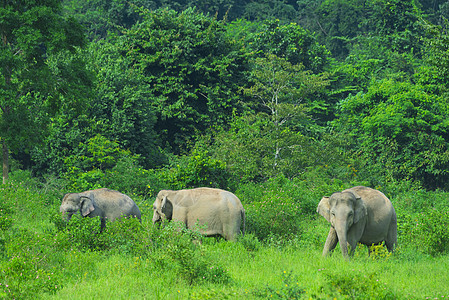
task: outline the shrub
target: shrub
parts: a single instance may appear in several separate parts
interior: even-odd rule
[[[254,290],[253,293],[256,296],[261,298],[278,299],[301,299],[305,291],[299,284],[297,280],[292,271],[286,272],[288,271],[283,271],[282,276],[282,283],[281,287],[277,287],[269,285],[264,288]]]
[[[178,159],[176,162],[172,162],[173,167],[161,173],[168,185],[173,189],[178,189],[191,188],[205,186],[226,189],[233,189],[229,186],[232,185],[231,176],[226,169],[226,164],[219,160],[213,158],[207,150],[198,149],[194,149],[190,155],[184,159]]]
[[[117,252],[125,255],[130,254],[136,256],[149,256],[150,246],[152,242],[147,228],[141,224],[137,218],[121,218],[121,219],[108,223],[104,231],[98,236],[99,244],[106,250],[113,252]]]
[[[301,234],[301,220],[308,218],[313,206],[313,213],[316,209],[312,194],[306,194],[302,188],[295,181],[291,181],[282,176],[273,178],[262,184],[250,184],[242,185],[236,193],[241,200],[246,211],[246,226],[247,232],[253,233],[258,239],[262,241],[273,235],[282,238],[289,238]]]
[[[230,281],[230,277],[226,269],[217,263],[211,263],[201,245],[202,236],[198,232],[184,228],[183,224],[176,222],[171,222],[165,224],[162,230],[153,233],[152,239],[157,246],[154,255],[162,269],[168,266],[177,268],[177,272],[189,285],[205,282],[225,284]]]
[[[49,236],[23,229],[16,229],[8,233],[8,238],[5,246],[7,254],[7,258],[1,261],[0,268],[0,298],[13,299],[33,299],[37,294],[44,293],[48,293],[53,294],[62,287],[58,270],[50,265],[48,255],[52,250],[52,240]]]
[[[255,235],[250,233],[247,233],[243,236],[239,235],[238,242],[240,242],[247,251],[253,252],[258,251],[261,247],[262,246],[259,240]]]
[[[389,252],[383,242],[382,244],[376,245],[371,245],[369,248],[370,254],[370,258],[373,260],[384,260],[390,258],[392,254],[392,252]]]
[[[69,222],[66,222],[62,220],[60,215],[55,213],[51,217],[50,221],[54,223],[57,230],[56,236],[56,240],[59,246],[68,249],[76,249],[83,251],[99,250],[104,248],[104,245],[99,238],[100,234],[100,224],[101,222],[99,217],[91,218],[88,217],[84,218],[78,214],[74,214]]]
[[[139,195],[145,197],[149,197],[155,195],[164,185],[163,181],[160,178],[160,174],[153,170],[147,170],[141,167],[137,162],[137,160],[131,157],[122,157],[111,170],[107,170],[104,177],[101,181],[102,185],[122,192],[131,195]]]
[[[114,168],[120,160],[129,157],[135,160],[139,159],[137,155],[132,155],[129,150],[123,150],[117,142],[113,142],[99,134],[85,142],[78,145],[78,153],[64,158],[64,163],[66,171],[64,176],[70,184],[70,187],[75,190],[87,190],[101,187],[100,183],[105,176],[105,172]]]
[[[326,286],[322,287],[322,294],[328,294],[329,298],[340,298],[340,297],[352,299],[395,299],[399,298],[394,292],[390,290],[386,284],[381,281],[376,273],[364,274],[361,272],[356,271],[352,272],[340,272],[338,273],[322,272],[326,278]]]
[[[449,252],[449,232],[447,229],[449,226],[449,211],[445,210],[428,209],[426,211],[413,215],[400,214],[398,227],[401,239],[400,243],[414,248],[418,251],[425,254],[429,254],[433,256],[442,255]]]

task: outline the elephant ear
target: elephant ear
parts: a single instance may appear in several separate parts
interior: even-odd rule
[[[91,198],[85,196],[81,196],[81,212],[82,216],[86,216],[90,214],[95,208],[94,207],[93,202]]]
[[[330,197],[328,197],[326,196],[322,198],[317,208],[317,212],[321,215],[329,222],[330,222]]]
[[[354,219],[354,223],[356,223],[367,216],[367,209],[365,204],[363,200],[358,194],[353,191],[351,191],[354,195],[356,198],[355,206]]]
[[[169,221],[170,220],[172,219],[173,210],[173,206],[170,200],[167,199],[167,195],[166,197],[165,195],[162,201],[161,210]]]

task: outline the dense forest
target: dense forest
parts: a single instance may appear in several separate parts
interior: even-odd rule
[[[350,177],[356,172],[373,186],[392,181],[410,180],[428,189],[447,189],[449,181],[448,130],[446,35],[445,13],[449,9],[446,2],[390,1],[277,1],[245,2],[224,1],[208,2],[104,1],[51,1],[40,3],[18,1],[2,7],[2,57],[1,137],[3,148],[3,175],[5,183],[10,169],[24,169],[39,177],[54,176],[67,179],[77,188],[88,188],[105,180],[114,169],[126,162],[132,171],[171,169],[172,182],[180,187],[211,184],[225,188],[243,182],[261,182],[281,174],[288,178],[300,177],[311,169],[323,168],[330,178]],[[199,157],[209,164],[197,162],[196,170],[187,168]],[[178,180],[185,175],[188,181]]]
[[[112,173],[124,173],[119,168],[127,164],[129,172],[153,171],[178,187],[189,187],[210,184],[225,188],[248,182],[263,182],[274,176],[283,175],[289,179],[302,176],[311,170],[321,169],[331,178],[347,179],[356,175],[374,186],[396,181],[409,180],[427,189],[448,189],[449,178],[447,75],[447,37],[445,16],[449,8],[445,1],[369,1],[243,1],[171,2],[145,1],[28,1],[3,4],[1,30],[2,39],[1,72],[1,138],[3,149],[3,177],[5,183],[10,170],[28,170],[41,179],[50,176],[67,179],[77,190],[105,184]],[[145,193],[145,183],[138,192]]]
[[[168,251],[179,265],[186,287],[201,279],[194,274],[201,267],[212,269],[206,256],[216,252],[216,246],[211,240],[203,246],[193,246],[178,235],[179,231],[162,234],[150,229],[152,201],[159,190],[192,188],[204,186],[226,189],[238,195],[247,211],[247,237],[240,243],[247,254],[285,246],[322,248],[327,233],[314,233],[304,225],[308,223],[322,229],[328,225],[315,214],[321,196],[355,185],[363,185],[378,189],[390,197],[398,212],[400,244],[414,244],[419,250],[406,248],[398,259],[411,260],[413,251],[432,257],[445,256],[449,250],[449,234],[443,231],[449,224],[449,206],[446,199],[449,191],[449,3],[443,0],[262,0],[163,1],[137,0],[31,0],[5,1],[0,3],[0,142],[2,146],[3,184],[0,193],[0,297],[25,298],[57,294],[63,286],[81,278],[83,272],[55,271],[68,258],[49,258],[47,245],[28,228],[40,214],[47,214],[38,225],[40,234],[55,238],[62,252],[79,251],[81,258],[125,249],[133,263],[146,252],[147,259],[159,251]],[[93,189],[102,187],[115,189],[134,197],[148,219],[140,226],[133,223],[111,227],[111,231],[88,237],[72,227],[92,225],[86,220],[76,220],[65,226],[56,216],[63,193]],[[354,287],[347,292],[335,274],[329,274],[327,282],[306,297],[307,286],[299,290],[285,289],[285,299],[351,296]],[[216,281],[206,279],[217,274],[203,272],[208,284],[226,285],[241,298],[246,290],[229,269]],[[18,273],[49,274],[50,270],[62,278],[42,282]],[[410,292],[392,287],[382,299],[400,299]],[[252,297],[269,297],[271,286],[262,289],[259,281],[252,290]],[[182,298],[207,298],[205,292],[189,290]],[[121,226],[138,232],[129,240],[120,233]],[[357,291],[366,300],[380,289]],[[63,244],[63,238],[76,240],[76,247]],[[160,290],[157,299],[177,295]],[[24,246],[19,240],[28,245],[22,256],[13,254]],[[196,257],[197,261],[184,260],[187,252]],[[156,242],[168,237],[172,246]],[[429,296],[428,291],[418,291],[416,297]],[[71,256],[72,265],[81,263]],[[376,286],[364,281],[363,287]],[[30,260],[34,266],[25,267]]]

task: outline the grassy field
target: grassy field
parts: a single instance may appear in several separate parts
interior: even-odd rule
[[[322,257],[321,253],[329,226],[323,218],[316,216],[303,219],[301,234],[287,239],[271,236],[262,241],[252,231],[235,243],[213,238],[202,238],[193,232],[179,230],[172,223],[159,230],[151,225],[151,206],[153,199],[135,199],[143,213],[142,223],[131,220],[109,224],[107,230],[101,233],[96,232],[99,224],[97,219],[73,218],[69,225],[61,223],[57,212],[62,194],[58,189],[30,188],[26,183],[17,182],[0,188],[2,216],[0,214],[0,298],[23,299],[335,299],[449,299],[449,257],[446,252],[434,255],[419,250],[419,245],[433,245],[431,241],[416,234],[418,224],[408,224],[421,221],[410,214],[401,213],[410,223],[400,223],[400,245],[392,256],[382,247],[376,247],[374,255],[368,256],[366,247],[359,245],[351,261],[344,260],[338,250],[332,257]]]

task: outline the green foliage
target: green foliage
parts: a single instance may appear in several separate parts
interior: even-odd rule
[[[226,269],[217,262],[208,261],[203,249],[201,245],[202,237],[200,233],[185,228],[184,224],[172,221],[172,222],[164,224],[163,229],[154,236],[156,247],[155,258],[157,263],[164,269],[168,267],[175,268],[177,274],[183,278],[189,285],[207,282],[225,284],[229,283],[231,279]]]
[[[92,40],[104,38],[110,33],[118,32],[122,28],[129,28],[137,22],[141,20],[141,18],[138,12],[138,7],[153,8],[155,7],[155,1],[148,1],[136,0],[128,1],[114,0],[110,1],[100,0],[92,0],[88,1],[63,1],[64,9],[70,14],[77,18],[77,19],[86,29],[89,36]]]
[[[356,271],[348,273],[339,273],[324,271],[323,273],[326,278],[326,286],[323,287],[323,291],[326,291],[330,297],[334,297],[338,296],[353,299],[397,299],[397,294],[388,287],[387,283],[383,282],[379,279],[379,274],[375,272],[374,273],[366,274]]]
[[[112,189],[117,190],[129,195],[152,196],[156,194],[161,189],[163,189],[166,184],[159,171],[145,169],[140,166],[135,158],[125,156],[127,157],[120,158],[112,169],[107,170],[100,181],[102,186],[106,186]]]
[[[13,215],[14,211],[11,206],[7,203],[0,203],[0,236],[3,237],[3,233],[7,231],[11,228],[13,221]]]
[[[12,3],[2,3],[0,10],[1,17],[0,50],[0,129],[2,135],[2,144],[6,145],[14,153],[27,153],[37,144],[41,143],[41,138],[45,133],[49,117],[55,114],[65,101],[66,107],[73,107],[72,103],[81,101],[73,101],[71,92],[76,89],[67,88],[67,81],[77,86],[78,90],[84,90],[84,86],[89,84],[85,78],[76,75],[84,73],[84,64],[77,64],[76,69],[80,72],[69,79],[64,78],[50,66],[53,56],[63,52],[70,56],[77,52],[78,48],[84,46],[85,42],[82,30],[78,23],[72,18],[61,15],[61,4],[57,1],[36,2],[32,1],[16,1]],[[4,166],[8,169],[7,159]]]
[[[101,244],[102,248],[113,253],[118,253],[122,255],[131,255],[137,257],[147,257],[152,249],[150,247],[152,243],[152,236],[151,231],[144,227],[137,218],[122,218],[113,222],[108,222],[106,227],[98,237],[99,244]]]
[[[315,211],[315,204],[313,199],[299,191],[295,191],[296,183],[290,181],[282,176],[268,180],[265,184],[247,184],[242,186],[236,191],[236,195],[243,201],[246,213],[246,231],[255,235],[259,240],[263,241],[271,238],[285,240],[302,234],[302,230],[300,223],[301,219]]]
[[[7,240],[7,234],[8,230],[12,227],[14,221],[14,217],[15,211],[13,208],[13,204],[7,201],[1,201],[0,204],[0,259],[4,257],[7,254],[5,253],[6,249],[5,244]],[[2,197],[6,194],[4,190],[8,188],[9,187],[2,187]]]
[[[260,182],[272,177],[282,174],[290,178],[300,176],[307,168],[317,164],[325,163],[325,159],[331,159],[331,156],[321,157],[323,153],[318,142],[310,137],[290,126],[285,126],[279,127],[269,114],[257,114],[238,117],[232,122],[230,130],[222,130],[218,131],[211,151],[214,157],[226,163],[227,169],[243,183],[253,181]]]
[[[300,286],[298,281],[293,274],[293,271],[283,271],[282,276],[282,286],[280,287],[268,286],[263,289],[253,291],[254,295],[260,298],[277,299],[302,299],[306,291]]]
[[[367,2],[359,0],[327,0],[322,2],[320,6],[316,8],[314,12],[317,19],[316,25],[312,25],[318,34],[318,39],[332,52],[333,56],[343,60],[349,53],[352,46],[357,44],[360,38],[364,39],[366,36],[370,36],[381,39],[381,44],[398,53],[418,51],[421,45],[419,39],[421,31],[417,24],[418,19],[421,17],[421,13],[414,0],[401,1],[399,0],[390,1],[380,0]]]
[[[449,159],[448,141],[446,132],[449,124],[444,116],[448,113],[447,103],[442,98],[425,92],[419,86],[404,82],[396,82],[392,80],[383,80],[369,88],[368,93],[360,93],[355,96],[350,96],[340,103],[340,117],[337,122],[338,128],[347,132],[354,137],[353,151],[357,152],[364,157],[367,165],[365,168],[373,174],[382,174],[386,180],[394,179],[399,180],[405,178],[418,181],[428,188],[445,187],[448,180],[448,167]]]
[[[41,293],[53,294],[62,288],[58,270],[50,264],[47,255],[53,250],[52,239],[48,236],[40,234],[23,229],[10,230],[5,246],[7,250],[5,259],[0,259],[0,296],[5,299],[18,299],[33,298],[36,294]]]
[[[150,106],[152,95],[149,84],[142,84],[146,80],[132,66],[127,57],[122,55],[124,41],[116,36],[112,36],[106,41],[91,44],[90,51],[92,57],[89,66],[97,75],[97,79],[94,91],[95,96],[92,100],[88,114],[96,120],[97,125],[96,132],[111,140],[117,140],[126,149],[141,156],[141,162],[146,166],[156,166],[162,162],[162,156],[159,152],[157,135],[154,129],[156,121],[155,111]]]
[[[194,9],[188,9],[179,14],[172,10],[160,9],[152,12],[148,11],[143,11],[143,21],[123,33],[120,53],[124,55],[128,64],[127,69],[133,70],[142,82],[146,84],[151,95],[149,105],[157,115],[156,129],[162,139],[162,145],[172,147],[173,152],[179,153],[193,134],[204,132],[208,128],[214,125],[221,125],[227,123],[234,109],[240,110],[241,106],[239,89],[241,85],[239,81],[246,73],[248,69],[246,57],[241,44],[230,38],[225,31],[224,23],[210,17],[205,16]]]
[[[100,217],[92,218],[88,217],[84,218],[79,214],[74,214],[69,222],[63,221],[62,222],[60,214],[53,215],[51,220],[58,229],[56,237],[57,237],[57,242],[59,246],[68,249],[76,249],[80,251],[90,251],[102,249],[104,244],[100,242],[97,235],[100,233]]]
[[[181,160],[172,168],[161,173],[166,183],[173,189],[179,189],[199,187],[213,187],[225,189],[229,189],[232,184],[231,176],[227,170],[225,163],[217,159],[215,159],[210,155],[208,150],[199,149],[195,148],[190,155]]]
[[[364,11],[363,12],[364,2],[359,0],[328,0],[322,1],[321,5],[317,7],[314,13],[317,15],[318,23],[321,27],[321,30],[317,32],[322,41],[335,57],[343,57],[347,55],[347,44],[358,34],[359,26],[363,21]]]
[[[79,154],[66,157],[64,163],[65,163],[66,173],[64,174],[65,178],[71,182],[71,188],[75,190],[87,190],[101,187],[101,181],[105,175],[105,171],[113,168],[122,159],[129,157],[135,160],[139,157],[137,156],[132,156],[130,151],[121,149],[118,143],[107,140],[106,138],[100,135],[96,135],[85,143],[80,143],[78,147]]]
[[[262,56],[264,54],[271,54],[283,58],[293,65],[303,65],[307,71],[311,71],[316,74],[322,72],[329,62],[329,54],[325,47],[319,44],[312,34],[297,24],[293,23],[282,25],[280,21],[276,19],[269,19],[261,23],[257,33],[251,36],[249,43],[250,47]]]
[[[382,243],[383,244],[373,245],[369,246],[369,248],[370,258],[374,260],[384,260],[388,259],[392,256],[392,252],[389,252],[385,245]]]
[[[449,36],[447,30],[449,23],[446,18],[443,18],[443,24],[437,26],[427,22],[423,26],[426,31],[427,35],[424,40],[426,48],[425,55],[427,61],[435,68],[438,73],[434,75],[434,79],[439,85],[444,86],[446,91],[448,87],[447,84],[447,79],[449,76],[449,65],[448,46]]]
[[[238,242],[242,244],[245,249],[249,252],[253,252],[258,251],[261,247],[262,245],[257,237],[252,233],[250,233],[246,231],[244,236],[239,235]]]
[[[447,229],[449,225],[449,212],[447,209],[441,210],[433,209],[429,209],[418,214],[410,215],[401,215],[402,219],[399,224],[399,230],[402,243],[422,253],[434,256],[447,254],[449,251],[449,233]]]
[[[297,13],[295,9],[296,4],[295,1],[269,0],[263,1],[241,1],[244,6],[244,10],[241,16],[249,20],[263,20],[276,18],[286,22],[296,19],[296,15]]]

